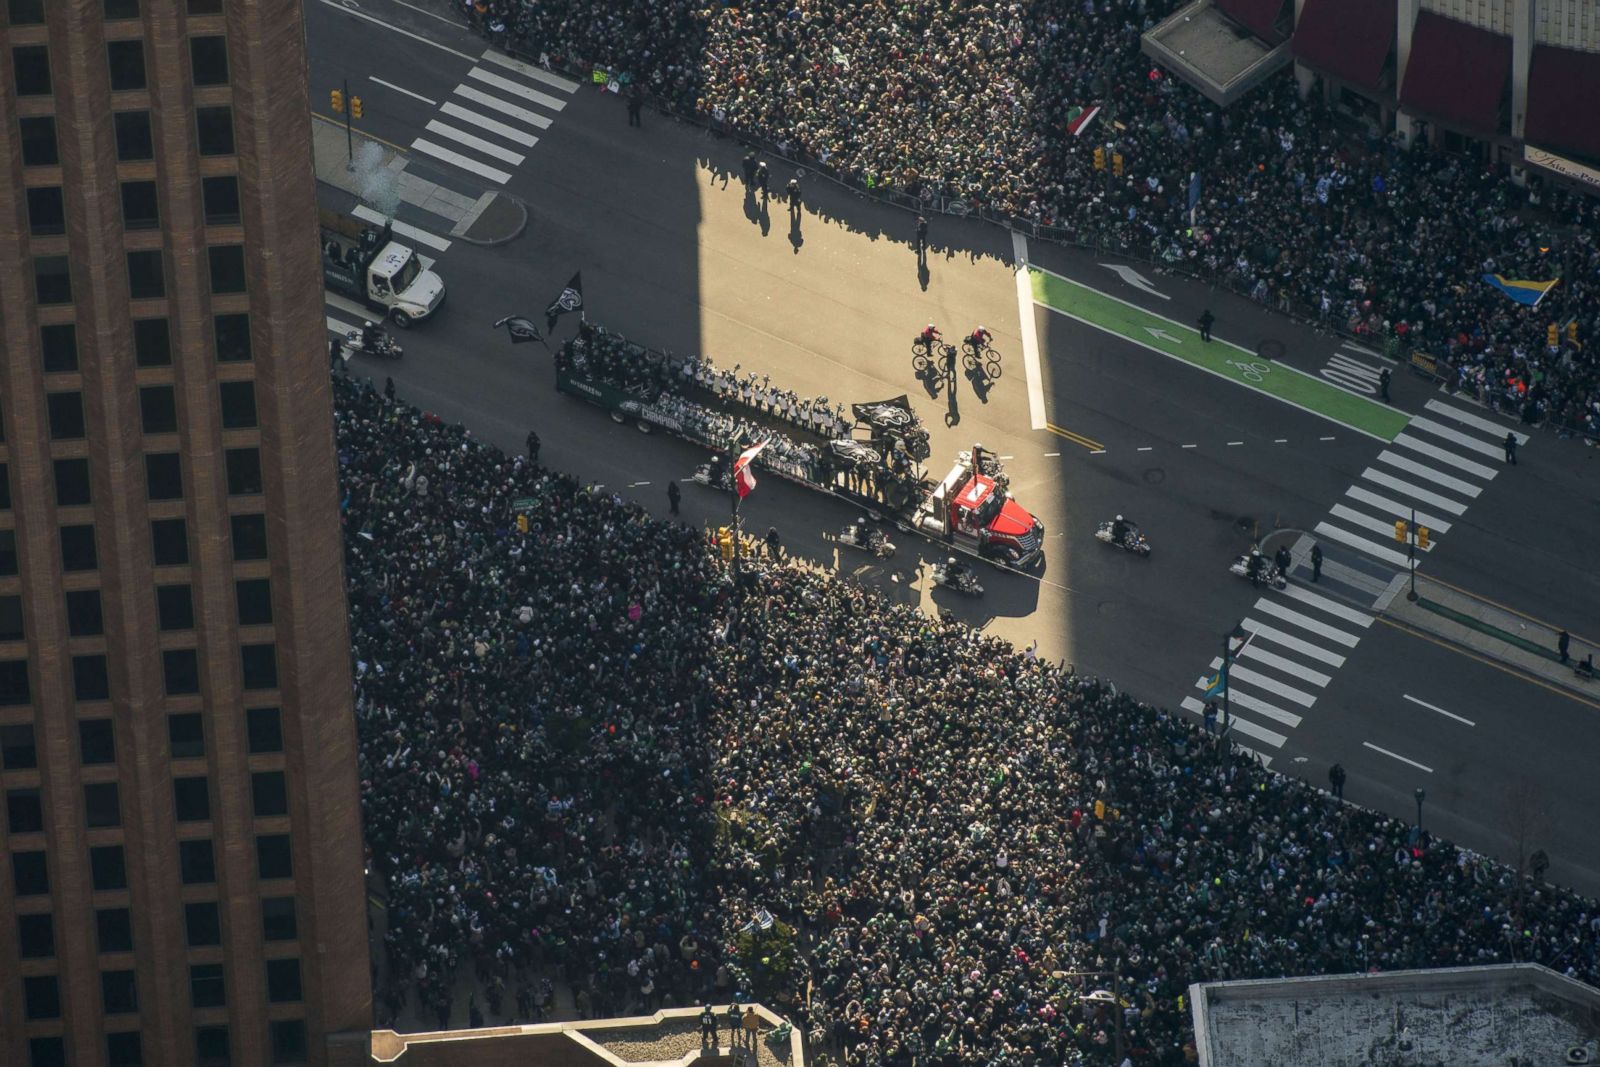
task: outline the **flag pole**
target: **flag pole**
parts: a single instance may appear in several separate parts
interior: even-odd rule
[[[730,449],[730,479],[732,490],[732,516],[733,550],[732,570],[733,576],[737,580],[741,548],[741,539],[739,527],[741,494],[738,479],[738,442],[735,442],[735,449]]]

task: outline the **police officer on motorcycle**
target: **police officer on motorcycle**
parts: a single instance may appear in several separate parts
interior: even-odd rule
[[[370,320],[365,320],[362,327],[360,339],[363,350],[369,354],[377,354],[383,342],[384,336],[382,329]]]
[[[1135,523],[1130,520],[1126,520],[1123,515],[1118,514],[1112,524],[1111,531],[1112,541],[1119,545],[1127,545],[1136,527]]]

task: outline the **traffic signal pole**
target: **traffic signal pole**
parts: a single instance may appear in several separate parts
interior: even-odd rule
[[[347,159],[353,163],[353,139],[350,100],[348,81],[346,77],[343,81],[343,98],[345,102],[344,114],[346,119],[347,141]]]

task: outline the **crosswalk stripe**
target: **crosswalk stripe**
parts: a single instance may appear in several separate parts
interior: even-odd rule
[[[1235,732],[1242,733],[1274,747],[1281,748],[1287,740],[1287,736],[1257,725],[1250,721],[1230,714],[1230,733]],[[1203,716],[1205,705],[1192,697],[1184,697],[1179,706],[1195,714]]]
[[[1403,553],[1325,522],[1319,522],[1314,528],[1315,532],[1330,540],[1336,541],[1369,555],[1403,569],[1409,566],[1409,558]]]
[[[1446,511],[1457,516],[1463,515],[1466,509],[1465,505],[1373,468],[1369,467],[1362,474],[1363,478]]]
[[[440,107],[441,113],[462,121],[470,123],[524,147],[533,147],[538,141],[537,137],[498,121],[484,116],[451,102],[447,102]]]
[[[363,305],[336,292],[325,290],[325,305],[355,316],[358,320],[365,320],[371,317],[372,313]]]
[[[500,65],[568,93],[575,93],[581,84],[533,65],[520,61],[491,49],[486,51],[481,58]]]
[[[1402,433],[1394,439],[1394,444],[1403,446],[1427,456],[1436,461],[1458,469],[1486,480],[1492,480],[1499,472],[1499,468],[1493,467],[1463,458],[1448,450],[1432,444],[1408,433]]]
[[[1480,417],[1439,400],[1428,400],[1425,405],[1426,409],[1455,420],[1459,423],[1477,428],[1493,435],[1496,440],[1503,441],[1503,435],[1509,430],[1505,425]],[[1528,435],[1514,432],[1518,444],[1526,444],[1529,439]]]
[[[1259,622],[1247,617],[1241,625],[1246,631],[1255,633],[1258,637],[1335,668],[1341,667],[1345,661],[1345,656],[1324,649],[1319,646],[1276,628]]]
[[[1383,537],[1393,537],[1394,522],[1378,519],[1340,504],[1334,504],[1330,510],[1330,514],[1343,520],[1350,525],[1376,533]],[[1419,546],[1421,551],[1430,552],[1433,546],[1430,544],[1425,547]]]
[[[567,102],[539,91],[529,88],[507,78],[501,77],[478,66],[468,71],[468,76],[506,92],[554,111],[564,110]]]
[[[1247,746],[1230,741],[1233,751],[1244,754],[1258,761],[1263,769],[1269,769],[1274,758]]]
[[[1350,648],[1356,647],[1359,643],[1360,637],[1328,625],[1316,619],[1284,606],[1273,600],[1264,597],[1254,605],[1253,609],[1294,624],[1305,630]]]
[[[1486,442],[1479,437],[1461,431],[1421,416],[1414,416],[1406,428],[1424,431],[1469,451],[1497,459],[1503,459],[1503,440],[1496,442]]]
[[[1414,509],[1391,499],[1369,491],[1359,486],[1353,486],[1346,491],[1346,495],[1376,507],[1398,518],[1410,519],[1414,512],[1417,522],[1438,533],[1447,533],[1451,527],[1451,522]]]
[[[1241,708],[1294,729],[1303,721],[1301,716],[1279,708],[1246,692],[1233,689],[1228,694],[1230,716],[1236,708]]]
[[[1297,584],[1291,584],[1283,591],[1285,595],[1310,605],[1335,616],[1366,628],[1373,624],[1373,617],[1304,588]]]
[[[525,155],[510,150],[437,120],[430,120],[424,128],[429,132],[457,142],[485,155],[515,166],[520,164],[526,159]]]
[[[1290,659],[1272,652],[1253,642],[1241,654],[1241,658],[1249,659],[1274,668],[1287,675],[1323,688],[1332,680],[1331,676],[1301,665]]]
[[[1389,450],[1383,450],[1378,457],[1378,461],[1386,463],[1408,473],[1422,477],[1436,484],[1470,498],[1475,498],[1481,494],[1481,487],[1446,474],[1434,468],[1410,459]]]
[[[1229,686],[1239,681],[1257,687],[1308,708],[1315,703],[1316,698],[1314,694],[1307,693],[1243,666],[1236,660],[1229,670]],[[1221,668],[1221,657],[1214,657],[1210,665],[1213,672]],[[1230,688],[1230,697],[1236,695]]]
[[[512,177],[511,173],[494,168],[422,138],[412,141],[411,148],[445,162],[461,168],[475,175],[503,185]]]
[[[326,316],[326,323],[329,331],[340,336],[344,336],[358,327],[350,323],[346,323],[331,316]]]
[[[396,220],[391,223],[395,233],[441,252],[448,250],[452,243],[450,239],[442,237],[403,222]],[[389,221],[387,217],[364,204],[359,204],[352,211],[353,216],[380,226]]]
[[[469,85],[462,84],[455,87],[454,92],[457,95],[494,110],[540,129],[549,129],[553,121],[545,116],[502,100]]]

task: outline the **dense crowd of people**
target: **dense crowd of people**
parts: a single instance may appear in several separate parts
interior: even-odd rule
[[[619,497],[499,451],[360,382],[334,379],[367,847],[387,898],[385,1018],[414,1002],[459,1026],[456,972],[475,967],[491,1017],[536,1015],[551,976],[570,984],[585,1015],[758,996],[805,1027],[813,1049],[860,1064],[1121,1063],[1184,1063],[1194,1055],[1183,990],[1196,980],[1532,960],[1593,983],[1600,968],[1600,906],[1265,770],[1187,722],[961,625],[887,602],[851,583],[765,560],[732,576],[699,530],[656,521]]]
[[[1316,93],[1303,100],[1285,73],[1225,111],[1153,66],[1140,52],[1139,35],[1177,7],[1178,0],[1036,0],[1027,4],[948,0],[896,5],[814,0],[780,4],[697,4],[682,0],[622,6],[590,0],[458,0],[466,16],[506,47],[558,66],[603,69],[681,113],[697,115],[858,186],[928,198],[958,198],[971,207],[1045,226],[1063,237],[1181,266],[1255,298],[1387,345],[1418,349],[1448,362],[1450,382],[1500,409],[1600,437],[1600,246],[1594,241],[1595,201],[1532,181],[1528,191],[1511,184],[1503,169],[1342,124]],[[1483,273],[1562,282],[1537,310],[1525,309],[1479,281]],[[1127,172],[1113,181],[1092,168],[1093,148],[1111,141]],[[1546,326],[1572,322],[1581,345],[1546,346]],[[1068,128],[1076,108],[1105,109],[1081,137]]]

